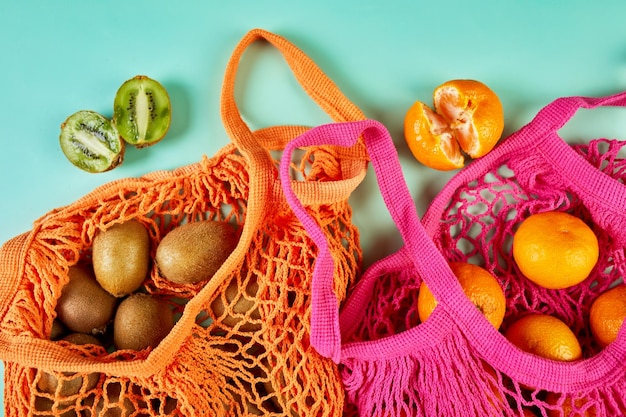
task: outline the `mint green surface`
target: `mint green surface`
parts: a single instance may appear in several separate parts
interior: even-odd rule
[[[97,186],[121,177],[137,176],[159,169],[170,169],[198,161],[203,154],[210,156],[229,141],[221,124],[219,105],[223,71],[233,47],[248,30],[258,26],[285,36],[306,52],[369,117],[384,122],[393,135],[420,212],[450,175],[421,167],[409,154],[402,135],[403,114],[415,100],[430,102],[433,88],[452,78],[473,78],[487,83],[501,98],[505,108],[506,135],[523,126],[544,105],[556,97],[568,95],[606,95],[626,89],[626,4],[623,0],[515,1],[335,1],[86,1],[68,0],[64,1],[5,1],[0,4],[0,37],[2,57],[0,68],[0,243],[30,228],[34,220],[55,207],[71,203]],[[114,95],[121,82],[140,73],[158,79],[170,92],[174,121],[164,141],[148,149],[128,149],[123,165],[108,173],[88,175],[67,162],[58,145],[59,125],[76,110],[89,109],[111,116]],[[246,119],[254,128],[278,124],[318,124],[330,121],[300,89],[276,50],[255,46],[241,67],[237,100]],[[369,261],[379,256],[380,242],[391,242],[386,251],[394,250],[394,231],[370,177],[355,201],[355,221],[362,226],[363,247]],[[626,136],[626,110],[582,111],[561,133],[569,140]]]

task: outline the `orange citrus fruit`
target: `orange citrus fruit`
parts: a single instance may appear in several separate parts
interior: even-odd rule
[[[423,164],[428,167],[440,170],[450,170],[463,167],[464,163],[464,158],[461,153],[459,145],[446,122],[440,115],[436,113],[427,105],[417,100],[409,109],[405,117],[405,125],[404,123],[405,137],[409,148],[416,159]]]
[[[526,352],[550,359],[562,361],[573,361],[582,358],[582,348],[576,336],[568,326],[561,320],[555,317],[549,315],[537,313],[531,313],[518,319],[507,328],[504,335],[511,343]]]
[[[522,221],[513,238],[513,257],[523,275],[538,285],[550,289],[562,289],[578,284],[586,279],[598,261],[599,251],[598,239],[589,226],[579,218],[568,213],[556,211],[551,211],[531,215]]]
[[[590,405],[585,408],[588,400],[583,397],[576,397],[568,394],[562,401],[561,405],[558,406],[561,394],[550,392],[546,394],[545,402],[553,406],[557,406],[557,408],[546,409],[547,417],[573,416],[571,417],[595,417],[597,412],[596,407]],[[576,411],[573,410],[575,406]]]
[[[496,93],[483,83],[475,80],[450,80],[434,89],[433,97],[434,111],[427,105],[420,101],[416,101],[405,114],[404,125],[405,139],[414,157],[426,166],[441,170],[452,170],[463,166],[465,158],[461,150],[472,158],[477,158],[486,154],[494,147],[501,136],[504,128],[504,116],[502,104]]]
[[[594,338],[599,345],[604,347],[615,340],[626,316],[626,284],[620,284],[606,291],[598,296],[591,305],[590,312],[590,327]]]
[[[488,271],[476,265],[464,262],[451,262],[450,267],[457,278],[466,295],[485,316],[490,323],[496,328],[499,328],[502,323],[505,314],[506,306],[506,301],[504,293],[498,280]],[[419,317],[422,322],[426,321],[438,303],[431,291],[423,281],[418,294],[418,313]]]

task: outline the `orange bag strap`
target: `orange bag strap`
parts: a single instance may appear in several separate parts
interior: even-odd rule
[[[69,356],[67,350],[54,342],[25,335],[10,335],[0,332],[0,355],[3,360],[41,369],[74,372],[100,372],[108,374],[142,377],[149,377],[171,360],[195,323],[196,317],[203,305],[235,268],[239,266],[245,257],[251,241],[267,211],[271,209],[270,201],[281,188],[276,168],[268,150],[283,148],[288,141],[303,132],[303,127],[285,126],[262,129],[253,133],[242,120],[234,100],[234,84],[237,67],[244,50],[253,42],[259,39],[266,39],[282,52],[297,78],[307,92],[334,120],[355,120],[364,118],[360,110],[346,98],[309,58],[294,46],[281,37],[259,29],[249,32],[237,46],[227,67],[222,96],[222,114],[227,132],[238,149],[246,158],[249,164],[249,202],[239,244],[209,282],[186,306],[174,329],[144,360],[103,363],[97,358]],[[303,204],[345,200],[365,176],[367,156],[364,146],[356,146],[341,153],[342,169],[345,180],[326,183],[310,182],[297,182],[294,191],[300,195]],[[0,319],[4,316],[23,274],[24,261],[29,247],[28,241],[37,230],[16,237],[2,246],[3,264],[0,287],[7,298],[0,301]],[[134,179],[127,179],[128,184],[133,183]]]
[[[32,237],[32,233],[26,232],[14,237],[3,244],[0,248],[0,254],[2,261],[2,265],[0,265],[0,322],[2,322],[12,300],[12,296],[18,291],[19,279],[23,272],[23,263],[26,251],[28,250],[29,242]],[[0,353],[2,349],[0,346]]]
[[[238,143],[239,151],[246,157],[249,167],[249,193],[245,220],[238,245],[214,276],[196,296],[188,302],[181,316],[169,334],[144,360],[104,362],[97,358],[88,358],[69,355],[65,348],[56,343],[27,334],[19,335],[11,335],[0,331],[0,358],[5,361],[18,363],[26,366],[40,369],[73,372],[100,372],[113,375],[148,377],[170,362],[177,352],[182,341],[187,338],[204,303],[235,268],[238,268],[246,255],[251,242],[267,212],[271,208],[270,195],[274,186],[274,163],[264,148],[258,145],[251,135]],[[33,231],[17,236],[3,245],[0,250],[2,265],[0,269],[0,319],[4,318],[24,274],[25,259],[30,248],[30,239],[36,239],[36,226]],[[142,183],[144,179],[127,178],[100,187],[78,200],[75,204],[97,204],[99,200],[95,197],[101,194],[103,190],[127,186],[131,188],[138,183]],[[145,177],[146,180],[162,178],[163,173],[156,172]]]
[[[257,130],[253,134],[241,115],[235,99],[235,88],[237,72],[244,52],[256,41],[265,40],[280,52],[304,91],[336,122],[363,120],[365,116],[361,110],[343,94],[334,82],[301,50],[283,37],[265,30],[256,28],[248,32],[235,48],[226,68],[221,97],[221,110],[224,127],[235,144],[241,147],[243,139],[252,141],[268,150],[282,150],[289,141],[303,133],[310,128],[302,126],[274,126]],[[321,182],[294,182],[294,191],[305,205],[320,203],[330,203],[347,199],[365,176],[368,158],[365,146],[360,142],[350,148],[334,147],[333,151],[340,163],[344,179],[328,184]],[[274,195],[281,193],[280,181],[274,181]]]
[[[251,44],[259,40],[265,40],[278,49],[282,54],[297,80],[308,95],[335,121],[347,121],[362,120],[366,118],[361,110],[344,95],[339,89],[307,55],[294,45],[282,37],[262,29],[253,29],[246,34],[236,47],[227,65],[225,75],[222,92],[222,114],[224,125],[229,135],[237,145],[249,130],[248,126],[241,117],[234,95],[236,75],[242,55]],[[284,147],[287,142],[275,144],[267,144],[273,148],[277,146]]]

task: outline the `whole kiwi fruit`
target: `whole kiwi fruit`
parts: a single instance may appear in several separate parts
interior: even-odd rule
[[[103,385],[102,396],[98,400],[96,404],[94,417],[127,417],[132,415],[141,416],[147,416],[147,414],[141,413],[136,414],[137,408],[142,409],[146,409],[148,404],[144,401],[139,399],[131,400],[131,395],[127,392],[132,389],[129,385],[123,387],[122,383],[116,381],[114,382],[107,382]]]
[[[162,276],[171,281],[178,284],[191,284],[210,279],[220,267],[237,245],[238,237],[236,230],[230,223],[212,220],[204,220],[180,225],[165,235],[157,247],[155,258],[156,264]]]
[[[131,293],[138,289],[147,277],[150,263],[150,238],[147,228],[140,222],[136,220],[129,220],[122,223],[116,224],[98,233],[93,240],[92,251],[92,260],[96,278],[102,287],[115,297],[122,297]]]
[[[119,305],[116,312],[113,325],[113,334],[114,344],[117,349],[124,350],[128,349],[137,351],[156,347],[167,335],[174,326],[174,317],[173,312],[167,302],[150,294],[136,293],[125,298]]]
[[[62,417],[79,417],[79,415],[73,406],[73,403],[56,403],[53,399],[40,395],[36,395],[34,402],[34,406],[32,412],[33,417],[55,416]]]
[[[56,310],[57,316],[66,328],[74,332],[93,334],[102,334],[114,316],[117,299],[102,288],[95,279],[92,269],[86,265],[73,265],[68,269],[69,281],[62,289],[61,295],[57,301]]]
[[[232,279],[228,286],[213,300],[210,306],[216,319],[223,325],[233,328],[237,327],[238,330],[244,332],[253,332],[258,331],[261,327],[260,318],[260,314],[254,298],[258,291],[258,284],[256,279],[252,279],[244,284],[242,290],[236,279]],[[254,320],[249,322],[248,318]]]
[[[46,372],[42,372],[37,383],[37,387],[40,392],[58,396],[61,402],[66,397],[78,394],[81,390],[88,391],[93,389],[98,384],[101,374],[96,372],[82,375],[71,372],[52,373]],[[102,346],[98,339],[93,336],[81,333],[71,333],[63,338],[62,340],[78,345],[85,345],[90,344]]]

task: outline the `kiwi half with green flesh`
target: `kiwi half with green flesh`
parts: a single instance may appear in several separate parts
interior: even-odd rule
[[[171,118],[171,104],[167,91],[158,81],[143,75],[137,75],[123,83],[117,91],[114,101],[114,113],[113,120],[121,136],[126,142],[139,148],[152,145],[160,141],[165,135],[169,129]]]
[[[119,134],[117,129],[111,121],[97,112],[89,110],[81,110],[71,115],[61,124],[60,145],[63,152],[69,161],[78,168],[91,173],[98,173],[110,170],[122,163],[125,149],[125,145]]]
[[[56,306],[57,317],[68,329],[74,332],[93,334],[103,334],[108,324],[112,321],[117,303],[117,299],[102,288],[96,280],[92,268],[85,265],[75,265],[70,267],[68,272],[69,280],[62,290]]]

